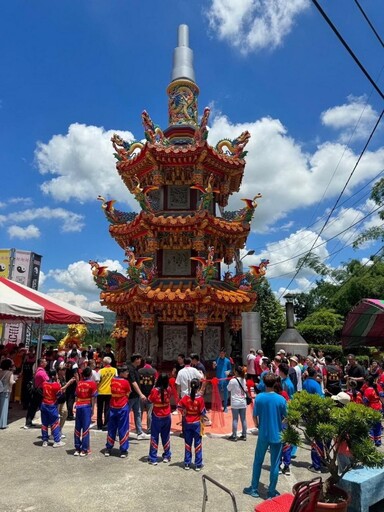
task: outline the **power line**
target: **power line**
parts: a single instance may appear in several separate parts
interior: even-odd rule
[[[368,267],[367,268],[363,274],[360,274],[359,278],[360,278],[367,274],[379,261],[380,260],[377,260],[373,262],[373,264]],[[371,257],[366,263],[362,264],[362,268],[368,265],[368,263],[380,253],[380,251],[383,251],[384,249],[381,247],[375,254],[371,256]],[[340,285],[336,284],[339,287],[337,291],[338,292],[352,279],[357,276],[355,276],[351,275],[349,278]],[[303,290],[302,291],[304,294],[313,283],[312,282]],[[382,258],[382,256],[379,257]]]
[[[321,234],[324,230],[327,225],[330,218],[336,208],[338,203],[341,198],[353,175],[365,152],[379,124],[384,114],[384,110],[383,110],[377,120],[374,127],[371,132],[366,143],[363,148],[353,168],[351,173],[337,199],[326,220],[324,224],[313,243],[312,247],[309,251],[306,257],[304,258],[291,281],[285,289],[282,295],[283,295],[298,274],[305,263],[309,255],[313,249],[317,241]]]
[[[351,199],[359,194],[367,187],[373,182],[377,180],[384,172],[384,169],[383,169],[356,192],[339,204],[338,204],[336,209],[340,208],[351,200]],[[361,202],[363,199],[369,195],[371,191],[368,191],[368,193],[365,193],[361,196],[347,208],[343,214],[337,218],[333,219],[329,224],[331,226],[335,222],[342,217],[357,204]],[[326,217],[325,213],[315,221],[304,228],[300,228],[298,231],[304,232],[317,224]],[[273,251],[276,253],[278,253],[291,246],[297,244],[297,240],[293,241],[287,242],[282,246]],[[268,246],[268,250],[273,250],[272,247],[280,243],[280,241],[276,242],[271,242]],[[308,233],[300,238],[301,241],[311,236],[313,233]],[[263,246],[252,246],[257,251],[265,248]]]
[[[328,239],[322,242],[317,245],[313,245],[310,251],[304,251],[286,259],[280,261],[276,263],[269,264],[269,267],[277,266],[278,265],[295,259],[306,254],[308,255],[310,252],[324,245],[333,240],[365,220],[372,215],[378,211],[383,205],[379,205],[371,211],[366,215],[343,230],[334,235]],[[304,267],[305,260],[300,268],[296,271],[296,275],[301,269],[303,265]],[[319,237],[318,235],[314,243],[315,244]],[[289,283],[288,288],[291,283]]]
[[[374,33],[382,46],[384,47],[384,43],[383,41],[376,30],[366,14],[358,1],[359,0],[354,0],[358,8]]]
[[[335,26],[322,8],[319,4],[317,0],[312,0],[313,3],[319,11],[332,30],[348,52],[364,74],[378,93],[383,100],[384,98],[384,94],[357,57],[341,35]]]

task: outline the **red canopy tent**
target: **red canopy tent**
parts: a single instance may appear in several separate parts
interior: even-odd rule
[[[384,346],[384,300],[376,299],[362,299],[348,314],[342,330],[342,344],[344,348],[354,348],[362,345],[369,346]]]
[[[104,324],[104,317],[95,313],[87,311],[83,309],[54,298],[8,279],[0,277],[0,321],[18,323],[16,322],[38,323],[42,326],[44,324],[72,324],[81,323]],[[40,353],[42,329],[40,329],[38,348],[38,354]]]

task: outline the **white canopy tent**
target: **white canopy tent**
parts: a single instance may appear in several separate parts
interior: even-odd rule
[[[104,324],[104,317],[95,313],[91,312],[57,299],[5,278],[0,277],[0,321],[7,322],[30,322],[37,323],[41,326],[44,324],[70,324],[81,323]],[[38,356],[40,355],[41,349],[41,340],[42,330],[40,329],[38,348]]]

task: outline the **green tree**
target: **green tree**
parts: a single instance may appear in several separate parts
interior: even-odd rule
[[[332,306],[339,314],[346,315],[357,302],[364,298],[382,299],[384,295],[384,263],[381,257],[374,257],[370,259],[373,264],[365,266],[356,260],[352,260],[346,267],[348,271],[348,276],[342,284],[335,292],[332,298]]]
[[[253,310],[260,313],[261,326],[262,342],[263,349],[267,353],[273,353],[274,349],[274,345],[285,328],[285,316],[284,309],[275,296],[272,291],[268,281],[266,278],[262,278],[255,284],[257,295],[257,302]]]
[[[382,226],[377,226],[369,228],[359,235],[353,244],[354,248],[357,248],[367,241],[380,241],[384,242],[384,224],[380,225]],[[373,200],[378,207],[384,207],[384,178],[382,178],[373,186],[370,198]],[[384,222],[384,208],[378,209],[379,218]]]
[[[340,338],[340,335],[343,324],[343,316],[336,313],[334,310],[323,308],[309,315],[305,320],[297,324],[297,329],[306,340],[308,343],[325,344],[334,344],[338,342]]]
[[[325,307],[334,309],[338,313],[345,316],[357,302],[364,298],[382,298],[384,295],[384,267],[383,256],[372,256],[370,260],[370,264],[363,265],[359,260],[353,259],[345,263],[338,269],[333,269],[321,263],[318,257],[311,255],[305,260],[304,265],[320,273],[324,278],[316,282],[316,286],[307,293],[297,294],[294,299],[295,307],[295,314],[298,321],[302,321],[313,312]]]

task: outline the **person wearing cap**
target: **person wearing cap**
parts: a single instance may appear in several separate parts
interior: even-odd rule
[[[296,388],[296,391],[301,391],[302,389],[302,374],[301,369],[299,365],[299,361],[297,357],[292,355],[289,359],[290,369],[290,374],[289,372],[290,377]],[[296,387],[295,384],[293,377],[292,379],[293,372],[291,375],[291,371],[292,369],[295,373],[296,377]]]
[[[110,455],[116,439],[117,431],[119,435],[120,455],[121,458],[126,458],[128,454],[129,444],[129,404],[128,397],[131,391],[131,386],[128,380],[129,370],[128,366],[121,366],[118,370],[118,376],[112,377],[110,385],[111,393],[111,397],[109,411],[107,440],[104,454],[107,458]]]
[[[345,440],[339,444],[337,456],[337,461],[340,473],[343,473],[346,468],[350,466],[352,462],[353,456],[348,445]],[[349,394],[345,392],[340,392],[337,394],[330,397],[334,400],[338,407],[343,407],[351,402],[351,398]]]
[[[348,393],[342,391],[335,395],[332,395],[331,398],[333,400],[338,404],[336,405],[347,405],[351,400],[351,398]]]

